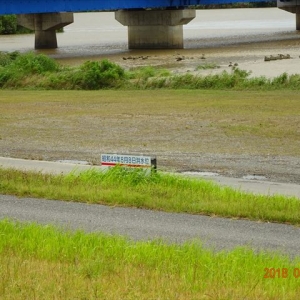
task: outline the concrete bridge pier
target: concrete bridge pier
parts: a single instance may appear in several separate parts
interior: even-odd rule
[[[44,13],[42,14],[28,14],[18,15],[17,18],[18,24],[22,26],[35,31],[35,49],[52,49],[57,48],[56,30],[73,23],[73,13]]]
[[[299,8],[299,12],[297,13],[296,11],[296,30],[300,30],[300,6]]]
[[[189,9],[183,10],[180,9],[176,10],[120,10],[115,12],[115,19],[123,25],[128,26],[128,49],[179,49],[184,47],[183,38],[183,25],[187,24],[196,17],[195,10]]]
[[[283,0],[277,0],[277,7],[288,12],[293,13],[296,15],[296,30],[300,30],[300,4],[299,0],[291,0],[287,1]]]

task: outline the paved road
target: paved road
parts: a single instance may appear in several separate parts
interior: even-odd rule
[[[258,250],[264,249],[281,251],[292,256],[300,255],[300,229],[293,226],[278,224],[254,222],[243,220],[236,220],[184,214],[169,213],[138,209],[113,207],[49,200],[22,198],[0,195],[0,219],[7,218],[23,221],[32,221],[44,224],[53,224],[70,229],[81,229],[90,232],[100,231],[112,234],[120,234],[136,240],[163,239],[169,242],[179,243],[195,239],[200,239],[206,247],[211,247],[217,250],[226,249],[231,249],[237,246],[246,245]]]
[[[266,249],[272,251],[280,251],[293,256],[300,255],[300,229],[294,226],[270,223],[264,223],[242,220],[238,220],[183,214],[168,213],[128,208],[120,208],[69,202],[15,197],[0,195],[0,219],[7,218],[23,221],[32,221],[44,224],[53,224],[71,229],[82,229],[90,232],[97,231],[124,235],[135,240],[162,239],[171,242],[179,243],[195,239],[200,239],[206,247],[211,247],[217,250],[226,249],[231,249],[237,246],[246,245],[257,250]],[[54,173],[65,173],[75,168],[73,164],[17,160],[0,158],[0,166],[13,167],[27,170],[31,169]],[[251,181],[243,186],[236,179],[224,178],[223,184],[245,189],[251,189],[256,192],[269,194],[278,191],[275,187],[287,187],[287,190],[292,190],[289,185],[283,185],[279,183],[269,183],[265,184]],[[91,167],[78,165],[78,170],[83,170]],[[295,192],[299,194],[299,185],[290,185],[295,188]],[[252,188],[259,184],[260,190]]]

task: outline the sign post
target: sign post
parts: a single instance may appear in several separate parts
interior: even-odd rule
[[[151,169],[156,170],[157,167],[156,162],[156,157],[147,156],[139,155],[134,155],[112,154],[101,154],[101,165],[105,167],[110,167],[119,166],[133,168],[142,168],[146,170],[148,169],[153,170]]]

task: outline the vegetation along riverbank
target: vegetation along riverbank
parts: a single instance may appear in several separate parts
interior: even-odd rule
[[[21,54],[17,52],[7,53],[0,53],[0,88],[14,89],[18,88],[23,89],[87,90],[108,89],[208,89],[264,90],[285,89],[300,89],[300,74],[289,75],[286,73],[271,79],[262,76],[257,78],[249,77],[250,72],[244,71],[235,66],[228,72],[224,71],[219,74],[216,74],[203,76],[196,73],[174,74],[168,70],[156,68],[150,66],[126,70],[116,64],[105,59],[100,61],[86,61],[82,65],[73,67],[59,65],[56,61],[43,54],[36,55],[32,53]],[[200,69],[215,68],[215,64],[205,65],[204,63],[195,67],[195,71]]]

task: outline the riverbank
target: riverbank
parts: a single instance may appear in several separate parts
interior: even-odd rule
[[[98,166],[101,153],[126,153],[156,155],[160,170],[177,171],[215,172],[222,176],[241,178],[248,175],[259,175],[267,180],[299,184],[300,175],[299,152],[299,97],[297,91],[220,91],[186,90],[112,91],[107,90],[93,91],[15,91],[1,90],[0,156],[50,161],[65,160],[83,160]]]
[[[298,94],[289,91],[264,93],[219,91],[206,98],[209,93],[202,91],[193,92],[179,91],[166,91],[162,93],[157,91],[135,92],[136,99],[131,103],[133,92],[103,92],[99,93],[30,91],[24,92],[2,91],[0,139],[0,152],[2,156],[46,160],[85,160],[97,165],[100,151],[112,151],[152,153],[158,155],[160,167],[178,171],[208,171],[221,175],[241,178],[248,175],[264,176],[266,180],[299,183],[300,174],[299,155],[299,135]],[[289,74],[298,73],[299,51],[300,40],[298,32],[294,30],[294,15],[275,8],[268,9],[220,10],[197,12],[197,19],[185,27],[185,50],[127,50],[127,29],[115,21],[112,13],[90,14],[76,14],[75,23],[67,27],[64,33],[58,34],[59,48],[54,50],[35,51],[53,57],[62,64],[76,66],[87,60],[109,59],[127,69],[147,65],[168,69],[176,74],[212,74],[224,71],[230,72],[236,63],[239,69],[253,72],[250,76],[265,76],[272,78],[285,72]],[[25,52],[33,48],[34,36],[1,37],[1,48],[8,51],[19,50]],[[205,102],[195,115],[193,109],[184,111],[185,105],[201,99]],[[290,55],[289,59],[264,61],[264,57],[279,54]],[[64,113],[67,109],[75,114],[66,120]],[[213,107],[216,99],[222,100],[218,109]],[[241,114],[237,113],[235,103],[241,103]],[[289,108],[284,117],[281,113],[287,104]],[[206,111],[213,117],[211,121],[207,120]],[[198,68],[213,65],[217,68]],[[111,113],[110,119],[105,112]],[[277,132],[269,133],[272,128]],[[15,112],[15,106],[21,110]],[[265,135],[266,126],[269,135]],[[83,100],[85,105],[78,105]],[[147,105],[145,99],[151,100]],[[122,97],[124,102],[117,101]],[[165,106],[161,107],[163,99]]]
[[[45,54],[56,59],[61,63],[68,65],[79,65],[88,60],[108,59],[126,68],[134,68],[139,66],[150,65],[169,69],[175,72],[194,72],[199,64],[217,64],[220,68],[216,70],[200,70],[204,74],[215,72],[219,72],[230,69],[229,65],[237,63],[242,70],[252,71],[252,77],[265,76],[271,79],[285,72],[292,74],[298,73],[299,49],[300,43],[299,32],[295,30],[295,15],[276,8],[245,8],[243,9],[225,9],[197,10],[196,17],[193,21],[184,27],[184,41],[185,49],[173,50],[128,50],[127,43],[127,27],[123,26],[115,20],[113,12],[99,13],[74,13],[74,23],[66,27],[63,33],[57,33],[57,39],[59,48],[50,50],[39,50],[34,52]],[[34,34],[27,35],[13,35],[1,36],[1,44],[0,51],[18,51],[25,52],[32,51],[34,46]],[[291,59],[265,62],[264,56],[290,55]],[[131,56],[135,58],[143,56],[149,58],[145,60],[141,59],[123,60]],[[177,57],[185,57],[184,60],[177,61]],[[206,60],[202,59],[204,53]]]

